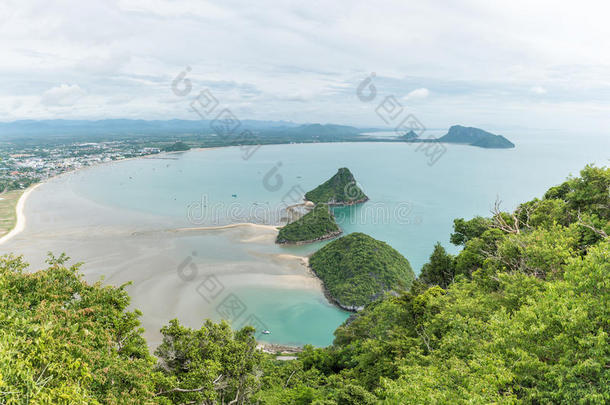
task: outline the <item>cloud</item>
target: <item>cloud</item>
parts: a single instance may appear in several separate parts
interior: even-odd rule
[[[78,102],[87,93],[77,84],[72,85],[62,84],[52,88],[44,92],[41,99],[41,103],[46,106],[72,106]]]
[[[546,94],[547,92],[547,91],[544,87],[540,86],[534,86],[530,88],[530,90],[531,92],[538,95]]]
[[[404,98],[404,100],[408,100],[419,99],[427,98],[429,96],[430,92],[427,88],[418,88],[408,93]]]
[[[381,125],[374,106],[390,94],[406,100],[427,127],[444,126],[457,122],[493,122],[496,126],[513,125],[517,118],[520,125],[561,127],[556,112],[568,104],[572,112],[569,124],[579,127],[583,121],[595,127],[610,128],[607,112],[610,108],[610,54],[607,43],[598,39],[610,37],[610,24],[606,24],[610,3],[593,0],[588,6],[567,2],[517,0],[499,5],[479,0],[456,2],[406,2],[402,0],[382,0],[373,4],[364,0],[338,0],[320,7],[318,2],[280,2],[269,0],[89,0],[81,7],[74,7],[70,0],[60,0],[41,8],[41,0],[0,0],[0,78],[1,120],[25,118],[80,118],[131,117],[164,119],[179,118],[196,119],[189,107],[190,100],[204,88],[211,90],[221,103],[241,113],[239,118],[290,120],[301,122],[334,122],[366,127]],[[378,92],[377,99],[365,105],[356,97],[356,87],[371,72],[378,73],[373,83]],[[188,76],[193,85],[191,95],[180,97],[171,92],[171,82],[187,66],[193,67]],[[10,108],[17,99],[23,101],[19,107]]]

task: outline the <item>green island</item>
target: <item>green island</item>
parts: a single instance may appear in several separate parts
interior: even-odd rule
[[[481,129],[472,127],[466,127],[459,125],[453,125],[449,130],[447,134],[437,139],[441,142],[450,143],[466,144],[471,146],[475,146],[483,148],[498,148],[502,149],[507,148],[513,148],[516,146],[502,135],[496,135]]]
[[[387,292],[408,290],[415,277],[408,260],[397,251],[387,244],[362,233],[352,233],[330,243],[312,255],[309,262],[311,268],[314,272],[323,282],[330,300],[343,309],[354,311],[363,309],[365,305]]]
[[[66,256],[49,257],[47,268],[32,273],[21,257],[3,256],[0,260],[0,402],[8,405],[29,403],[78,404],[314,404],[318,405],[369,404],[475,404],[610,404],[610,194],[610,169],[587,166],[579,174],[508,213],[496,208],[489,218],[456,219],[450,241],[462,248],[457,255],[448,254],[439,243],[425,268],[408,290],[382,296],[366,305],[336,330],[333,345],[321,349],[306,345],[294,361],[281,361],[256,349],[255,330],[251,327],[234,330],[226,323],[205,321],[199,329],[187,328],[174,319],[161,330],[164,340],[152,356],[149,352],[139,320],[140,311],[130,309],[126,286],[114,287],[86,283],[76,266],[68,266]],[[370,258],[363,254],[353,254],[353,265],[367,267]],[[330,249],[319,257],[322,262],[333,263]]]
[[[282,244],[294,244],[309,243],[329,239],[340,235],[342,232],[327,204],[318,204],[309,212],[297,220],[286,225],[280,229],[275,243]]]
[[[353,175],[348,168],[340,168],[336,174],[328,180],[319,186],[305,194],[305,199],[316,204],[322,203],[332,205],[351,205],[365,202],[369,199],[360,188],[357,183]]]

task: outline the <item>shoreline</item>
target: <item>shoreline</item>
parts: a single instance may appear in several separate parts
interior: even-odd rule
[[[152,157],[162,155],[168,155],[187,152],[177,151],[179,152],[162,152],[158,153],[102,162],[93,165],[85,166],[63,172],[47,178],[27,188],[20,197],[15,209],[17,218],[16,221],[15,226],[0,238],[0,245],[2,245],[16,236],[25,229],[26,219],[24,209],[27,199],[34,190],[40,186],[52,180],[81,171],[94,168],[103,165],[111,164],[138,159],[149,159]],[[223,147],[212,147],[208,148],[202,147],[188,149],[198,151],[218,149]]]
[[[346,306],[340,303],[329,291],[321,278],[317,274],[307,259],[307,267],[312,274],[319,280],[322,288],[323,293],[327,300],[338,308],[345,311],[352,313],[356,313],[364,309],[364,306]]]
[[[303,245],[334,239],[343,234],[343,230],[339,229],[338,231],[332,232],[319,237],[314,239],[301,241],[294,241],[274,242],[280,246],[298,246]]]
[[[26,190],[20,198],[17,207],[21,204],[21,199],[25,196],[28,191],[32,191],[39,186],[57,178],[84,170],[93,168],[107,164],[113,164],[138,159],[150,159],[159,156],[164,156],[189,152],[190,151],[201,151],[228,148],[237,148],[242,145],[226,145],[224,146],[200,147],[195,147],[185,151],[175,151],[161,152],[154,154],[132,157],[104,162],[100,162],[94,165],[80,167],[72,170],[67,171],[45,179],[39,183],[37,183]],[[343,142],[308,142],[286,143],[276,143],[262,144],[259,146],[270,146],[320,144],[345,143],[402,143],[407,144],[412,142],[399,142],[387,139],[379,140],[366,139],[368,140],[356,141],[352,140]],[[17,212],[17,221],[15,227],[6,234],[0,238],[0,246],[21,232],[25,227],[26,218],[24,213]],[[295,204],[287,208],[303,205],[308,206],[311,202],[305,199],[303,203]],[[345,204],[329,204],[329,206],[340,206]],[[245,225],[250,223],[244,223],[238,225]],[[474,146],[468,144],[464,146]],[[26,200],[22,201],[24,205]],[[250,224],[254,226],[259,224]]]
[[[14,227],[6,234],[0,238],[0,246],[16,236],[20,233],[25,229],[26,222],[26,218],[24,210],[26,201],[33,191],[46,182],[37,183],[24,190],[18,201],[15,209],[16,211],[16,222]]]
[[[272,225],[268,225],[252,223],[244,222],[246,223],[239,223],[217,226],[195,227],[180,228],[168,230],[168,232],[179,232],[200,231],[204,231],[219,230],[235,228],[242,227],[250,227],[269,230],[277,231],[278,226]]]

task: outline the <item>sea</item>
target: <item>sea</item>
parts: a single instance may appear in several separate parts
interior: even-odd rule
[[[274,226],[286,219],[285,207],[302,202],[303,194],[333,176],[340,167],[348,167],[370,200],[358,206],[333,208],[343,233],[363,232],[389,244],[407,258],[417,275],[438,241],[452,254],[460,250],[448,242],[454,219],[488,215],[496,202],[505,210],[512,210],[521,202],[541,197],[547,189],[578,173],[587,164],[608,165],[610,146],[608,134],[577,134],[554,131],[513,130],[502,133],[517,145],[514,149],[484,149],[463,145],[378,142],[268,145],[260,147],[232,147],[172,153],[102,164],[53,178],[34,191],[25,205],[26,230],[0,247],[1,253],[23,254],[32,271],[44,268],[48,252],[70,255],[72,264],[82,262],[80,269],[87,281],[124,287],[132,298],[131,308],[142,310],[142,324],[152,348],[161,342],[160,328],[173,318],[196,329],[207,319],[226,320],[236,329],[248,324],[255,326],[259,341],[283,344],[325,346],[332,343],[334,330],[351,315],[327,302],[319,282],[301,260],[328,242],[296,246],[276,246]],[[246,222],[264,226],[223,227]]]

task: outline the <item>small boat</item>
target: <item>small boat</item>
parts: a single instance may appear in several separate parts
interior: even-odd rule
[[[232,194],[233,199],[234,198],[237,198],[237,194]]]
[[[272,333],[268,330],[264,330],[263,329],[262,334],[267,334],[265,335],[270,334]]]

